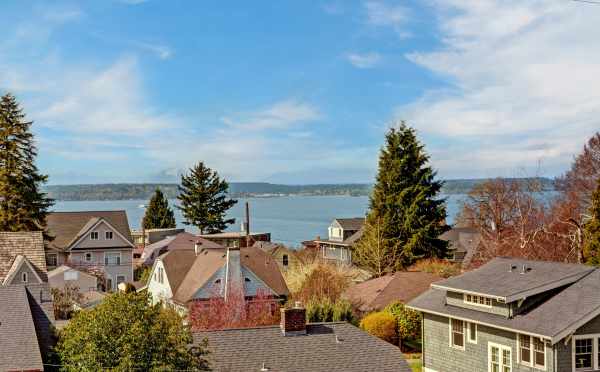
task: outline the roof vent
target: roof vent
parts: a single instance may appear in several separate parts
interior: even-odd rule
[[[529,268],[531,267],[527,267],[524,263],[522,266],[522,272],[521,270],[520,274],[525,274],[533,269]]]
[[[337,334],[335,336],[335,340],[337,344],[338,344],[342,342],[342,340]]]
[[[269,367],[268,369],[263,361],[262,368],[261,367],[260,371],[263,372],[269,371]]]
[[[517,266],[512,264],[511,263],[509,270],[509,272],[514,272],[512,271],[517,269]]]

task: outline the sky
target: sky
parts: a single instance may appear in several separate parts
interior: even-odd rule
[[[38,167],[49,176],[49,184],[144,182],[176,182],[180,174],[200,160],[231,182],[258,181],[292,184],[372,182],[386,131],[402,119],[415,128],[439,176],[446,179],[506,176],[555,176],[564,172],[589,137],[600,128],[600,44],[597,37],[600,20],[600,5],[569,0],[501,0],[335,1],[184,1],[170,0],[32,1],[4,0],[0,5],[3,36],[0,40],[0,92],[16,95],[32,124],[39,150]]]

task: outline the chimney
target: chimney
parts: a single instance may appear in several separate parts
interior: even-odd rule
[[[198,240],[197,240],[194,245],[194,249],[195,253],[196,256],[200,254],[202,242]]]
[[[225,292],[224,296],[226,300],[233,295],[244,295],[244,290],[242,272],[241,266],[240,247],[229,247],[227,250],[225,274]]]
[[[280,325],[282,332],[283,336],[293,336],[306,335],[306,310],[302,306],[300,302],[296,302],[293,308],[281,308],[281,321]]]

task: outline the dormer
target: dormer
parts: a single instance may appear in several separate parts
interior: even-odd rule
[[[506,258],[496,258],[476,270],[430,285],[434,289],[446,290],[446,305],[453,306],[500,315],[510,318],[540,303],[554,294],[560,289],[577,281],[591,272],[593,268],[580,265]]]
[[[364,218],[339,218],[333,220],[329,227],[328,231],[329,235],[329,240],[342,242],[350,237],[360,230],[364,224],[365,220]]]

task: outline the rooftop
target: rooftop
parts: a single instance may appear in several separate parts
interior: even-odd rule
[[[591,267],[582,265],[564,263],[507,258],[496,258],[479,268],[451,278],[432,284],[432,288],[486,296],[495,298],[500,301],[509,303],[521,299],[575,282],[595,269]]]
[[[361,229],[365,222],[365,218],[363,217],[358,217],[356,218],[336,218],[335,221],[337,221],[340,226],[345,230],[357,231]]]
[[[34,268],[39,276],[43,281],[47,281],[47,272],[44,248],[43,237],[41,232],[0,232],[0,284],[9,273],[14,263],[18,256],[22,256],[28,260]]]
[[[194,342],[201,342],[204,338],[208,339],[211,360],[213,368],[218,371],[260,371],[264,367],[268,372],[321,371],[343,371],[347,372],[380,371],[410,372],[410,368],[406,362],[399,348],[366,333],[348,323],[316,323],[307,325],[307,334],[299,336],[284,336],[279,326],[199,332],[194,334]]]
[[[235,231],[237,232],[225,232],[210,234],[205,234],[199,235],[200,237],[207,238],[245,238],[246,236],[246,232],[241,231],[239,232]],[[270,233],[260,232],[250,232],[249,235],[252,236],[256,236],[268,234]]]

